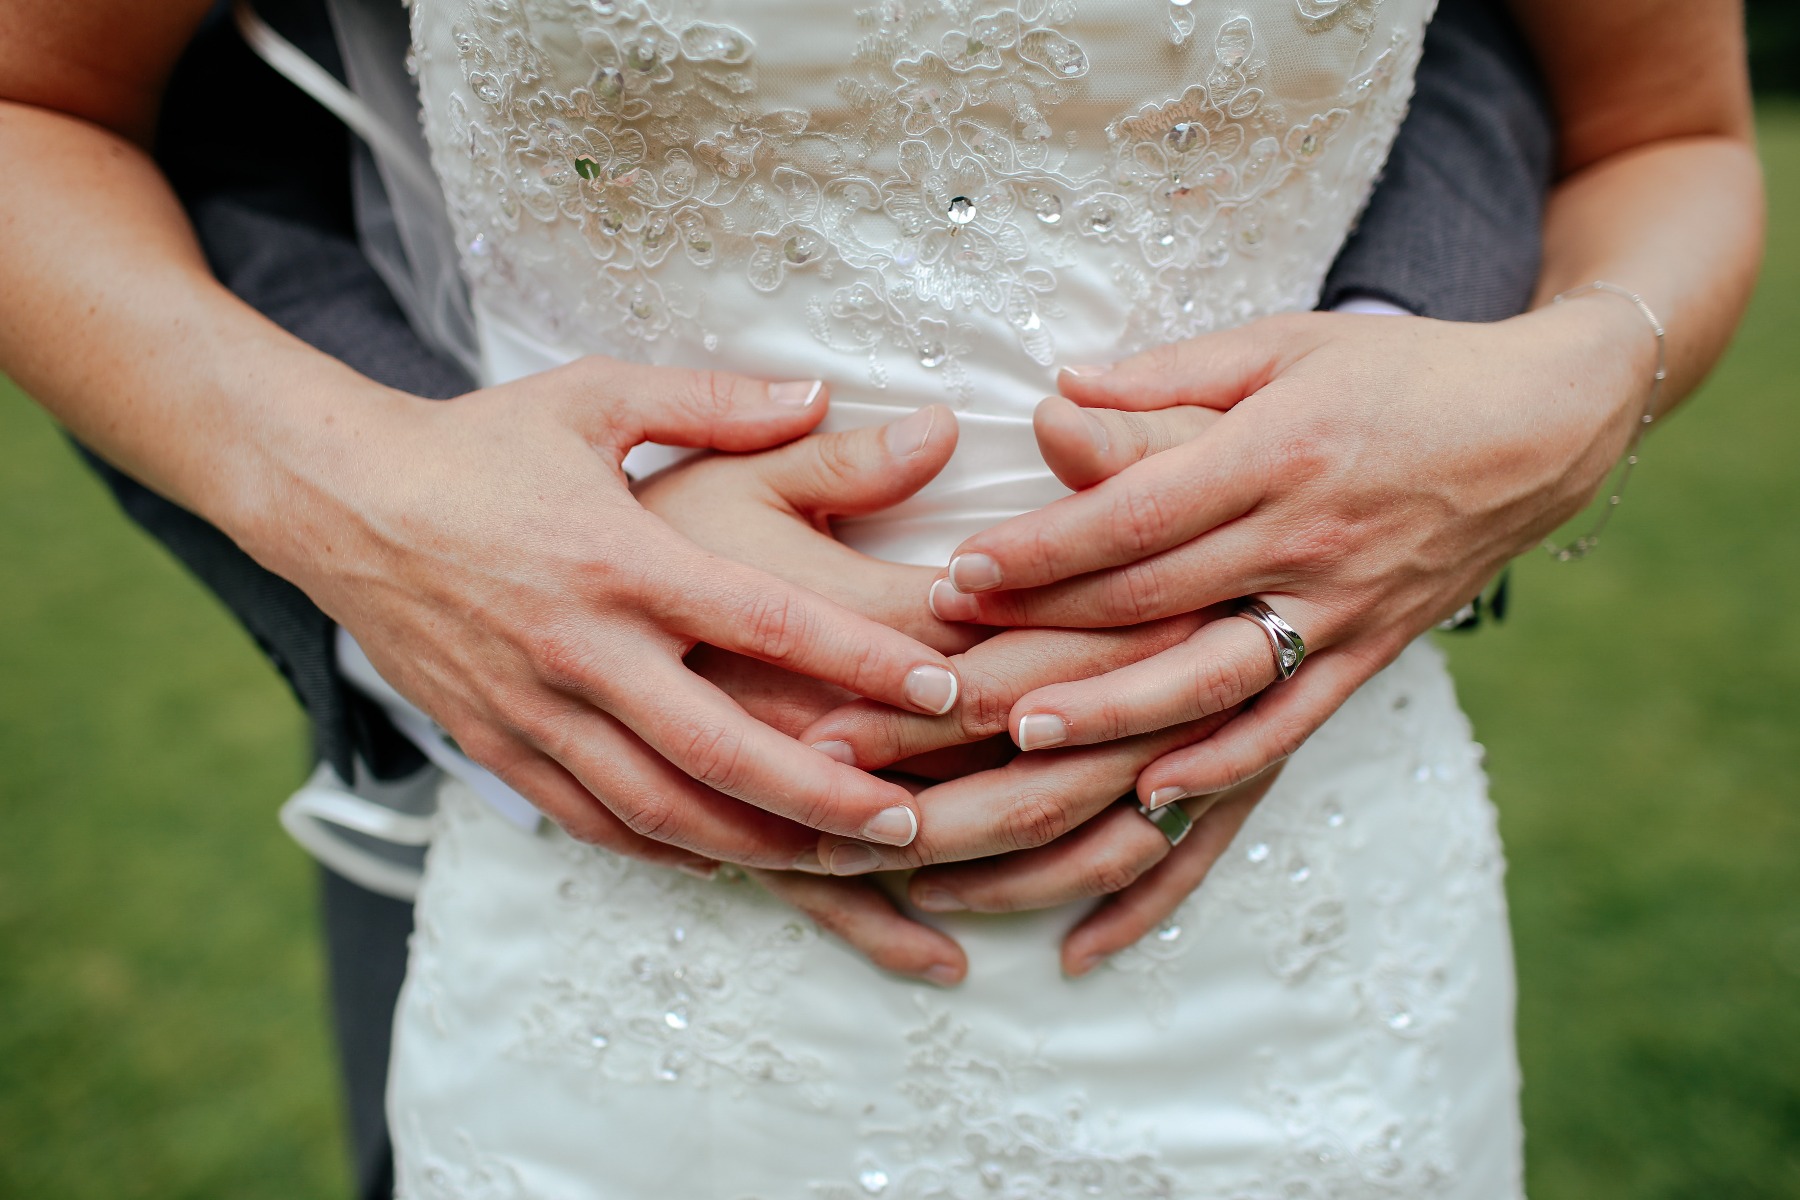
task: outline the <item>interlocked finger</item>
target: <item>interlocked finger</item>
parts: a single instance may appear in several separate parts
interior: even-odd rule
[[[718,792],[679,770],[612,717],[588,706],[572,704],[562,716],[535,731],[531,741],[572,779],[580,794],[556,785],[556,776],[545,770],[527,768],[529,778],[510,765],[496,771],[511,785],[516,775],[522,792],[537,804],[539,791],[556,807],[544,809],[573,836],[621,850],[647,842],[678,848],[684,855],[750,866],[788,868],[798,861],[815,861],[816,830]],[[910,797],[906,790],[882,783],[904,800]]]
[[[951,937],[903,915],[887,894],[870,881],[825,878],[788,872],[752,871],[749,875],[773,894],[811,918],[818,926],[842,939],[882,969],[949,987],[961,981],[967,972],[967,955]]]
[[[976,742],[1007,732],[1010,713],[1019,699],[1047,682],[1101,675],[1175,645],[1199,626],[1199,617],[1184,616],[1128,629],[1006,631],[951,660],[963,684],[957,710],[941,718],[920,717],[868,702],[852,703],[827,714],[801,735],[803,741],[840,760],[871,770],[939,749]]]
[[[1034,428],[1042,456],[1058,479],[1073,490],[1081,490],[1108,478],[1136,462],[1194,439],[1220,419],[1220,412],[1186,404],[1145,413],[1081,407],[1059,396],[1042,401],[1034,415]]]
[[[678,576],[681,585],[657,589],[645,604],[652,618],[673,632],[835,684],[860,695],[917,712],[943,716],[957,703],[958,681],[946,657],[901,633],[832,602],[817,593],[722,558],[697,552]]]
[[[1155,762],[1139,777],[1138,793],[1147,805],[1186,795],[1205,794],[1235,786],[1294,754],[1383,663],[1373,663],[1340,647],[1309,658],[1303,670],[1292,679],[1270,686],[1256,705],[1203,741],[1178,749]]]
[[[1022,756],[1000,768],[927,788],[915,798],[922,824],[920,837],[907,846],[880,846],[829,835],[819,838],[819,858],[834,874],[853,875],[878,870],[909,869],[936,863],[957,862],[1044,846],[1087,822],[1130,790],[1143,766],[1174,748],[1204,736],[1230,717],[1225,713],[1202,722],[1098,746]]]
[[[940,620],[1010,627],[1094,628],[1135,624],[1199,610],[1244,596],[1287,588],[1301,576],[1303,565],[1288,546],[1296,539],[1259,511],[1231,522],[1179,546],[1121,566],[1040,587],[970,593],[958,592],[945,577],[934,582],[928,595],[931,610]]]
[[[1050,685],[1022,697],[1011,712],[1010,729],[1020,749],[1031,751],[1067,745],[1087,745],[1111,741],[1204,718],[1245,703],[1276,681],[1281,674],[1267,634],[1251,620],[1211,609],[1214,618],[1177,647],[1096,678]],[[1307,622],[1298,613],[1311,608],[1290,597],[1279,601],[1301,625]]]
[[[1136,943],[1171,917],[1204,880],[1275,778],[1273,772],[1267,779],[1218,799],[1197,817],[1190,835],[1142,877],[1091,914],[1072,930],[1062,945],[1062,961],[1065,972],[1073,977],[1087,974],[1106,957]]]

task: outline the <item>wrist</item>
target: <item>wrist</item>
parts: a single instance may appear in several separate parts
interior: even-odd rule
[[[321,547],[332,547],[337,514],[362,508],[355,495],[383,478],[385,449],[400,443],[399,428],[430,403],[378,384],[330,359],[289,375],[287,385],[277,391],[245,391],[257,397],[236,410],[221,447],[197,492],[197,509],[261,564],[295,583],[302,564],[316,558]]]

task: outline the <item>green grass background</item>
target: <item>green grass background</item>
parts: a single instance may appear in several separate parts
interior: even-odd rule
[[[1532,558],[1517,573],[1515,616],[1506,628],[1450,642],[1466,704],[1485,743],[1511,861],[1509,888],[1517,929],[1530,1188],[1536,1200],[1800,1197],[1800,503],[1800,107],[1769,107],[1762,119],[1774,219],[1764,282],[1736,346],[1701,398],[1655,437],[1603,553],[1577,568]],[[273,810],[303,772],[302,724],[282,687],[215,602],[122,519],[39,411],[0,384],[0,1196],[51,1200],[338,1196],[345,1188],[310,865],[277,829]]]

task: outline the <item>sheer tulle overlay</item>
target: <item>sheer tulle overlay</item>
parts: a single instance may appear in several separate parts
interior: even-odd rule
[[[1359,693],[1296,757],[1203,888],[1162,929],[1085,980],[1060,976],[1056,945],[1084,908],[1007,918],[935,918],[970,950],[970,981],[949,992],[884,976],[740,878],[701,883],[511,824],[457,783],[445,786],[397,1028],[390,1100],[403,1196],[733,1200],[1129,1197],[1507,1197],[1521,1194],[1512,974],[1498,841],[1475,746],[1437,652],[1419,644]],[[791,0],[413,0],[415,51],[428,133],[470,279],[487,375],[498,382],[587,353],[833,382],[835,423],[868,423],[934,400],[957,408],[964,434],[952,467],[913,501],[842,529],[845,540],[886,558],[937,564],[965,534],[1060,495],[1031,446],[1028,416],[1060,363],[1088,362],[1311,304],[1403,117],[1429,0],[1020,0],[886,0],[865,6]]]

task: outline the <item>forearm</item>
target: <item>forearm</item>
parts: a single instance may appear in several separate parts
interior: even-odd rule
[[[1764,210],[1760,171],[1753,146],[1744,137],[1716,136],[1668,140],[1612,155],[1571,175],[1555,189],[1546,214],[1544,269],[1536,299],[1541,305],[1560,292],[1597,280],[1612,281],[1641,295],[1666,328],[1669,375],[1658,405],[1665,412],[1691,393],[1722,354],[1750,296],[1761,251]],[[1641,317],[1634,314],[1640,346],[1650,336]]]
[[[242,303],[214,280],[177,200],[152,162],[136,145],[93,124],[31,105],[0,103],[0,203],[6,235],[0,242],[0,369],[4,369],[82,440],[142,481],[245,541],[288,503],[293,464],[330,461],[330,446],[348,433],[345,417],[355,403],[391,394],[289,335]]]

